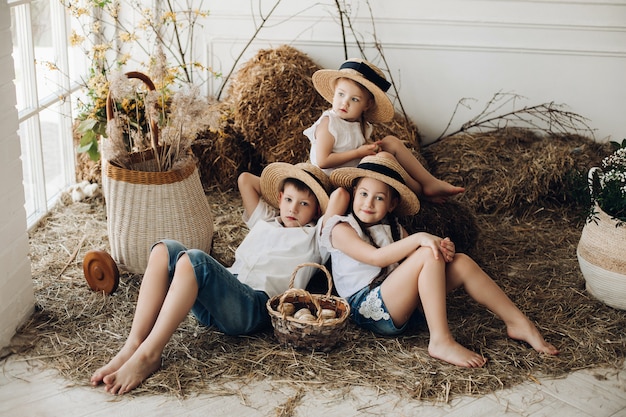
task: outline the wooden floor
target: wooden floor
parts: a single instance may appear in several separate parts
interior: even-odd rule
[[[442,416],[465,417],[472,416],[583,417],[626,417],[626,369],[595,369],[576,372],[563,379],[548,379],[537,382],[529,381],[512,389],[503,390],[479,398],[469,397],[454,398],[447,404],[439,405],[417,401],[410,401],[389,395],[379,395],[373,390],[356,387],[347,392],[327,392],[313,388],[299,399],[295,390],[273,385],[269,382],[255,383],[232,387],[237,394],[224,396],[199,396],[181,400],[170,397],[143,395],[117,397],[106,394],[100,389],[87,386],[73,386],[53,372],[32,361],[27,362],[14,356],[0,362],[0,416],[64,416],[104,416],[108,417],[147,416],[283,416],[412,416],[435,417]]]

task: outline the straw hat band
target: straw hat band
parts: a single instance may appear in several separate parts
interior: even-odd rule
[[[396,191],[400,197],[398,204],[394,210],[397,216],[415,215],[420,210],[420,203],[415,193],[406,185],[408,181],[408,174],[394,157],[377,154],[364,157],[357,167],[340,167],[331,172],[330,181],[337,187],[343,187],[354,190],[356,183],[355,181],[360,178],[371,178],[383,182]]]
[[[338,70],[325,69],[321,69],[315,72],[312,76],[313,84],[315,88],[329,103],[334,104],[335,89],[337,80],[342,78],[349,79],[359,84],[371,93],[374,99],[374,105],[369,107],[366,112],[366,120],[374,123],[379,122],[384,123],[393,120],[395,110],[392,102],[385,92],[390,88],[391,83],[387,81],[383,72],[374,65],[366,61],[357,58],[348,60],[342,64]]]
[[[304,168],[302,168],[302,170],[314,179],[322,188],[326,189],[329,187],[323,183],[322,180],[313,173]]]
[[[339,70],[348,69],[352,69],[358,72],[368,80],[374,84],[379,88],[385,92],[390,88],[391,84],[383,77],[382,77],[366,64],[363,62],[347,61],[340,66]]]
[[[393,169],[386,166],[375,163],[370,163],[366,162],[364,163],[360,163],[357,168],[365,169],[371,171],[387,176],[399,182],[404,185],[406,185],[404,179],[398,172]]]

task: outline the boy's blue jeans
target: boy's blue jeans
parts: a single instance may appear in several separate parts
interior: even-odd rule
[[[237,276],[233,274],[208,254],[200,250],[186,248],[179,242],[172,240],[163,240],[157,243],[162,243],[167,247],[169,254],[168,270],[170,282],[173,278],[177,262],[181,255],[186,253],[192,264],[198,286],[198,294],[195,302],[191,310],[198,320],[206,326],[215,326],[221,331],[229,335],[241,335],[254,333],[263,330],[272,324],[266,308],[266,303],[269,298],[265,292],[254,289],[238,280]]]

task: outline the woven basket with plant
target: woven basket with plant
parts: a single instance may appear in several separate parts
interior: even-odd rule
[[[194,118],[198,118],[207,105],[193,92],[177,92],[167,103],[146,74],[136,72],[129,72],[119,80],[118,85],[112,84],[107,100],[108,137],[104,139],[102,164],[103,188],[106,205],[108,233],[113,259],[129,272],[144,273],[151,246],[157,241],[163,239],[175,239],[187,246],[210,252],[214,228],[210,207],[199,177],[196,160],[191,151],[191,144],[199,127]],[[116,102],[125,100],[134,100],[143,103],[146,124],[133,123],[126,114],[116,112]],[[144,88],[138,85],[131,80],[140,80]]]
[[[614,148],[614,152],[603,159],[601,164],[601,168],[592,168],[589,173],[590,189],[591,198],[592,202],[591,211],[588,217],[588,221],[593,221],[597,219],[597,210],[599,209],[605,212],[613,219],[617,221],[617,226],[622,227],[626,226],[626,138],[621,143],[615,142],[611,142]]]
[[[589,173],[589,185],[592,205],[577,248],[577,255],[580,267],[586,282],[586,289],[595,297],[610,306],[621,309],[626,309],[626,260],[623,256],[626,252],[626,138],[621,144],[615,143],[617,149],[613,153],[602,160],[602,166],[592,168]]]

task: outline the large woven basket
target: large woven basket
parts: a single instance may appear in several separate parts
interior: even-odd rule
[[[156,164],[155,153],[158,149],[158,130],[155,122],[152,127],[152,149],[131,154],[131,169],[124,168],[102,158],[102,181],[106,207],[108,236],[111,248],[111,256],[120,267],[131,273],[143,273],[147,265],[151,246],[160,239],[176,239],[188,247],[200,249],[208,253],[211,249],[214,228],[211,210],[200,179],[195,158],[191,155],[174,169],[162,172],[151,171]],[[140,78],[151,89],[155,89],[150,80],[142,73],[127,73],[128,78]],[[114,116],[112,111],[106,111],[109,119]],[[107,100],[107,110],[110,110],[111,100]]]
[[[303,348],[324,351],[328,351],[335,347],[342,339],[346,329],[350,312],[349,304],[342,297],[331,296],[332,286],[332,278],[328,270],[322,265],[315,263],[303,263],[293,271],[288,290],[282,294],[272,297],[266,304],[269,313],[276,337],[280,343],[297,348]],[[304,267],[315,267],[321,269],[326,275],[328,282],[328,292],[324,295],[312,294],[303,289],[292,288],[298,270]],[[292,304],[296,311],[306,307],[316,319],[313,321],[299,319],[287,314],[285,307],[287,303]],[[334,318],[322,318],[322,310],[332,310],[336,313]]]
[[[577,256],[580,268],[585,280],[587,291],[599,300],[612,307],[626,310],[626,226],[616,227],[617,221],[613,219],[596,204],[595,211],[598,219],[588,221],[583,228],[580,240],[577,247]],[[590,176],[594,173],[592,168]]]

